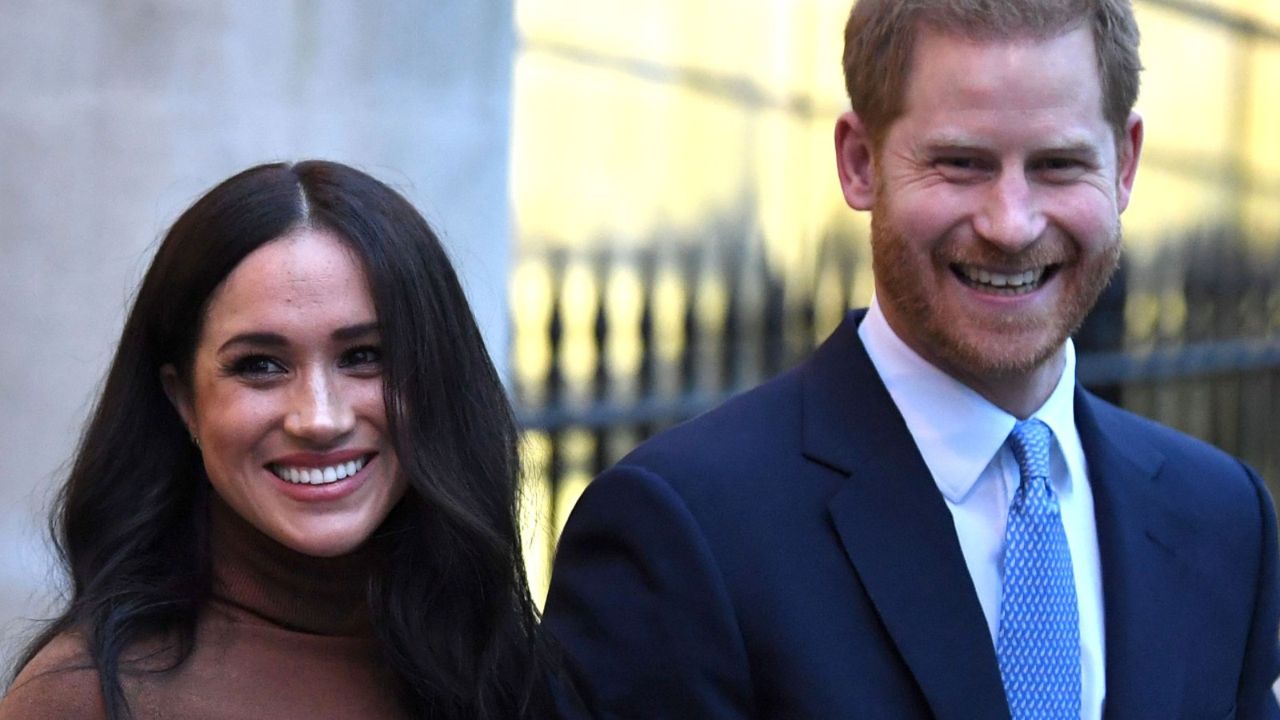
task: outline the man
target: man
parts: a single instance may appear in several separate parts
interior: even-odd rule
[[[587,700],[601,718],[1277,718],[1269,686],[1278,674],[1276,534],[1271,502],[1259,478],[1243,464],[1204,444],[1105,404],[1077,386],[1070,339],[1117,265],[1120,215],[1128,203],[1143,140],[1143,122],[1132,110],[1138,86],[1137,28],[1126,0],[860,0],[846,26],[845,73],[853,110],[837,120],[835,142],[840,181],[849,206],[871,212],[876,298],[868,312],[852,313],[811,358],[794,370],[642,445],[589,486],[563,532],[545,622],[563,643]]]

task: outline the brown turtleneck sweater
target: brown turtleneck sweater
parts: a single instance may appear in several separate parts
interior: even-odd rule
[[[358,552],[342,558],[320,559],[299,554],[264,536],[215,498],[212,514],[212,544],[214,556],[214,592],[198,622],[194,650],[184,663],[170,672],[122,671],[121,681],[136,720],[179,718],[194,720],[316,720],[344,718],[375,720],[408,717],[396,704],[391,679],[378,659],[370,629],[366,596],[368,558]],[[106,717],[96,671],[91,668],[83,640],[74,632],[55,637],[19,674],[0,706],[0,720],[97,719]],[[163,646],[148,646],[127,651],[126,657],[141,658]]]

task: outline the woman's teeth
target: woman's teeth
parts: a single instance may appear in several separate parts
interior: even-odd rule
[[[277,464],[272,464],[268,467],[273,473],[282,479],[295,484],[301,484],[320,485],[333,483],[356,474],[366,463],[366,458],[360,458],[355,460],[331,466],[321,467],[294,467]]]
[[[1039,286],[1045,275],[1046,268],[1042,267],[1018,273],[1009,274],[993,272],[969,265],[957,265],[958,273],[972,285],[980,287],[985,290],[1000,292],[1004,294],[1021,294],[1029,292]]]

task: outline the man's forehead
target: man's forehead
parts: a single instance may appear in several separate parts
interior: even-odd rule
[[[1012,107],[1038,108],[1050,103],[1069,100],[1073,103],[1094,104],[1101,110],[1102,98],[1101,78],[1090,32],[1080,28],[1064,34],[1042,39],[1026,38],[979,40],[951,33],[929,32],[922,34],[914,45],[912,65],[904,88],[904,109],[926,97],[933,104],[960,109],[985,106],[996,98]]]
[[[944,44],[958,52],[978,53],[995,48],[1020,48],[1053,46],[1069,39],[1079,53],[1076,59],[1089,63],[1096,68],[1095,39],[1090,27],[1079,23],[1067,25],[1045,32],[1032,31],[1005,33],[979,31],[971,32],[963,29],[951,28],[921,21],[911,37],[911,70],[919,69],[914,61],[924,48]]]
[[[1102,90],[1090,32],[1082,27],[1068,33],[1045,39],[1026,38],[981,40],[936,31],[922,35],[917,43],[917,59],[904,90],[902,110],[889,127],[889,136],[897,136],[919,151],[950,149],[989,152],[1049,153],[1054,152],[1096,156],[1106,152],[1112,132],[1104,116]]]

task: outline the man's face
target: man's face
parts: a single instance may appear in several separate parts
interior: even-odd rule
[[[1114,129],[1105,121],[1091,33],[1083,28],[1046,40],[979,42],[924,29],[918,37],[902,115],[891,124],[879,148],[873,151],[853,116],[854,131],[836,134],[846,197],[855,208],[872,210],[872,244],[877,297],[892,328],[916,353],[975,388],[1048,368],[1058,371],[1064,338],[1079,325],[1114,271],[1120,252],[1119,213],[1126,207],[1141,139],[1141,121],[1133,115],[1118,153]],[[862,141],[865,162],[858,168],[857,143]]]

